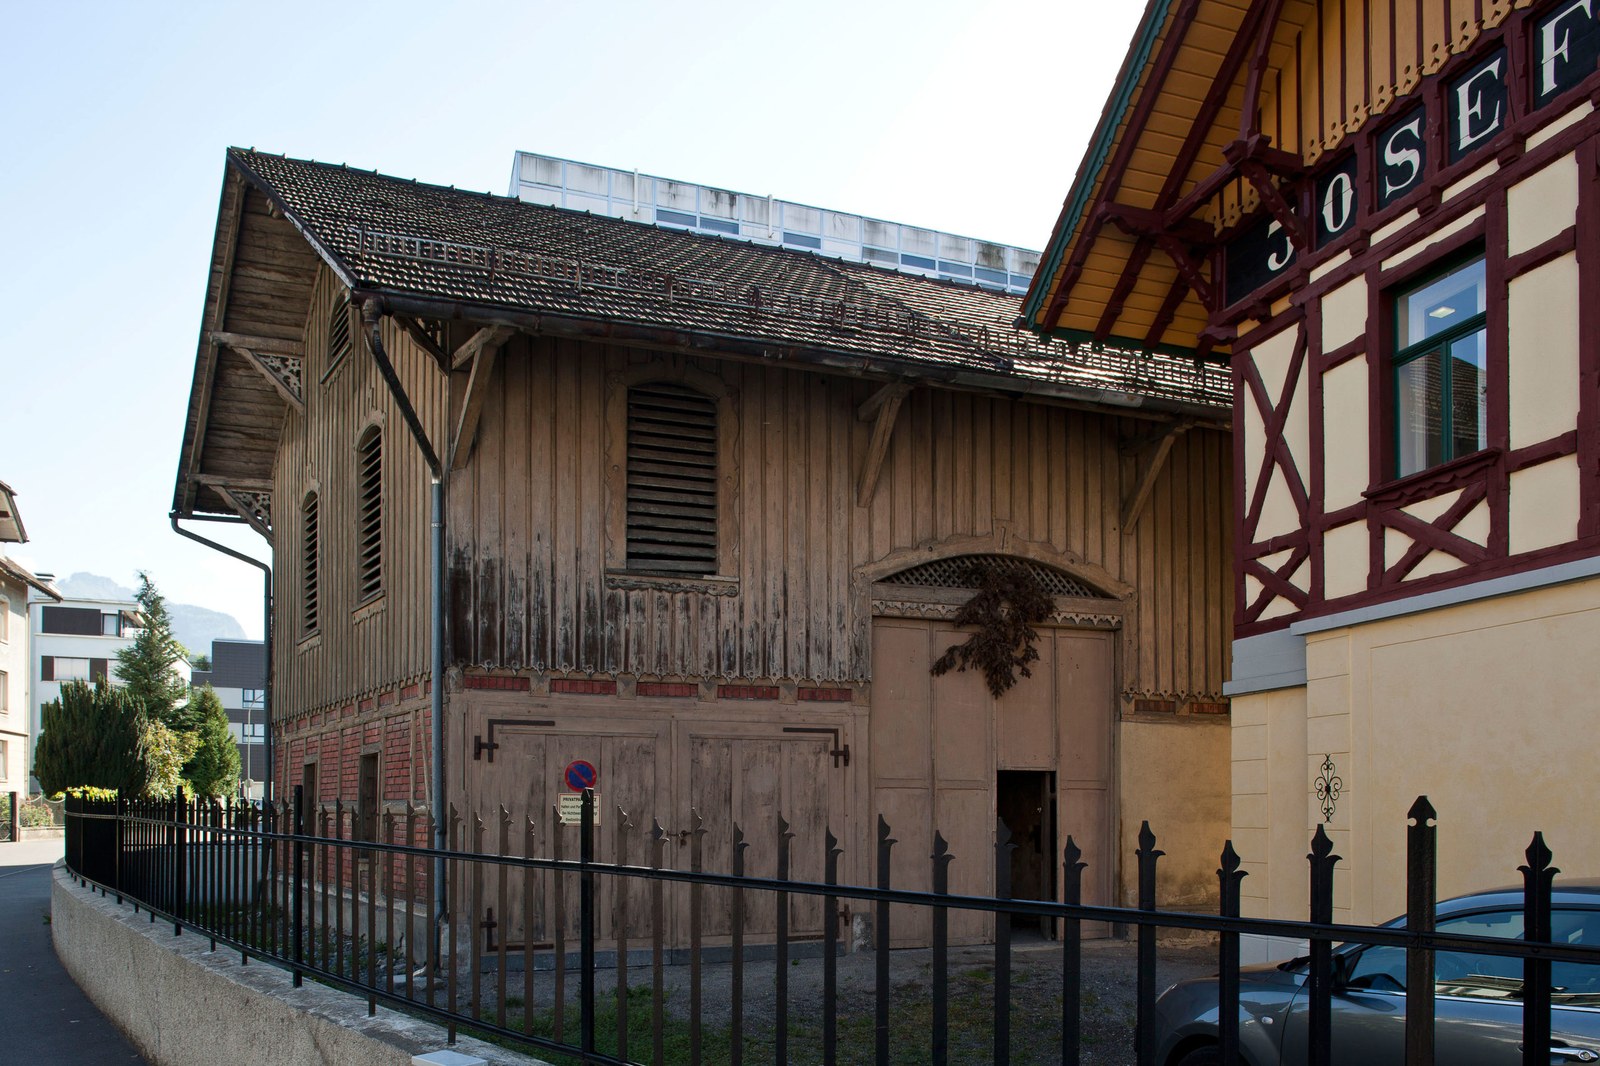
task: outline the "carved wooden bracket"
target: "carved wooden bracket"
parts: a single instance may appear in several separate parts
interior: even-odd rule
[[[875,419],[870,445],[860,475],[857,498],[858,506],[867,506],[873,497],[898,413],[903,401],[910,391],[910,386],[897,382],[885,385],[863,402],[857,413],[858,419],[864,421]]]
[[[1187,419],[1166,426],[1153,441],[1147,440],[1139,443],[1144,446],[1135,446],[1140,452],[1153,443],[1154,448],[1145,464],[1133,491],[1124,502],[1121,518],[1121,529],[1124,534],[1130,533],[1140,517],[1173,445],[1178,437],[1193,427],[1193,420]]]
[[[480,330],[457,351],[455,366],[463,366],[463,351],[472,362],[472,369],[451,449],[451,469],[462,469],[471,455],[483,406],[501,346],[515,332],[511,326],[491,326]]]

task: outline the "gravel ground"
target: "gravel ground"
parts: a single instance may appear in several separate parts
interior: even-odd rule
[[[1098,940],[1083,943],[1081,1015],[1083,1063],[1109,1066],[1133,1062],[1136,950],[1132,940]],[[1020,940],[1013,948],[1011,1043],[1013,1064],[1059,1063],[1062,997],[1060,944],[1036,938]],[[992,1062],[993,947],[988,945],[950,949],[949,986],[950,1062],[975,1064]],[[891,955],[891,1059],[898,1064],[921,1064],[930,1060],[932,957],[930,950],[902,950]],[[874,1052],[876,952],[862,951],[838,958],[839,1062],[871,1064]],[[797,1064],[821,1061],[822,1003],[822,959],[793,960],[788,969],[789,1059]],[[776,965],[770,960],[745,963],[743,1007],[746,1063],[772,1062],[777,1028]],[[725,1062],[732,1016],[731,966],[723,963],[703,966],[701,981],[704,1057],[708,1064]],[[1215,949],[1192,942],[1163,944],[1158,953],[1157,992],[1183,978],[1216,972]],[[648,1059],[649,967],[634,965],[629,972],[633,1041],[630,1058]],[[687,965],[667,967],[664,973],[672,1038],[680,1047],[687,1039],[691,976]],[[599,1030],[614,1028],[614,970],[598,970]],[[553,975],[537,973],[534,994],[540,1008],[548,1008]],[[576,1022],[577,975],[567,975],[568,1025]],[[520,1026],[520,1000],[509,999],[512,1027]],[[509,984],[520,988],[520,973]],[[667,1061],[679,1061],[669,1048]]]

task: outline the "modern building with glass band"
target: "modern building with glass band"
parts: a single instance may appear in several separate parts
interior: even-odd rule
[[[736,192],[520,151],[515,156],[509,194],[524,201],[820,254],[1019,294],[1026,291],[1040,258],[1036,251],[799,204],[770,196]]]

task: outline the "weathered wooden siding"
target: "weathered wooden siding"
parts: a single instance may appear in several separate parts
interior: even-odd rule
[[[1137,477],[1136,461],[1120,455],[1119,440],[1149,434],[1150,422],[950,391],[918,390],[906,398],[872,503],[858,508],[855,489],[872,430],[855,413],[875,384],[772,366],[679,358],[582,342],[517,337],[504,350],[482,419],[473,460],[449,484],[450,645],[454,661],[473,666],[577,673],[844,681],[870,681],[868,581],[859,571],[906,549],[928,549],[928,557],[1029,543],[1042,554],[1100,569],[1132,589],[1122,682],[1126,695],[1215,698],[1223,685],[1229,628],[1229,442],[1221,433],[1195,430],[1178,438],[1142,517],[1131,532],[1120,529],[1121,500]],[[723,575],[728,581],[627,588],[617,514],[625,462],[618,401],[629,381],[650,380],[654,366],[661,377],[706,374],[722,386]]]
[[[285,421],[274,477],[274,594],[278,620],[274,650],[274,704],[279,716],[297,716],[422,678],[429,665],[429,479],[427,467],[378,372],[362,335],[352,329],[352,350],[332,373],[327,372],[328,314],[344,308],[344,291],[336,278],[323,268],[313,291],[304,332],[304,417],[291,411]],[[366,426],[377,423],[383,431],[383,595],[365,604],[356,602],[356,444]],[[439,441],[445,419],[446,382],[428,357],[385,318],[383,342],[430,436]],[[321,625],[310,637],[301,630],[301,503],[313,487],[319,492]]]

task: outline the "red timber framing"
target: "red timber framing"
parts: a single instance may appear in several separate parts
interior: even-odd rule
[[[1278,439],[1304,348],[1310,437],[1309,520],[1304,531],[1259,541],[1253,535],[1263,493],[1260,483],[1244,498],[1244,448],[1236,448],[1237,559],[1236,634],[1241,637],[1283,627],[1297,616],[1259,617],[1276,595],[1288,598],[1306,617],[1346,610],[1592,556],[1600,549],[1600,110],[1582,116],[1529,150],[1523,144],[1540,123],[1527,116],[1497,153],[1443,168],[1406,200],[1377,214],[1374,224],[1299,268],[1286,306],[1236,339],[1236,403],[1263,402],[1267,391],[1249,353],[1261,342],[1291,328],[1300,333],[1286,386],[1271,406],[1261,405],[1270,442],[1259,476],[1284,467],[1286,446]],[[1481,248],[1487,250],[1487,448],[1404,478],[1393,478],[1392,374],[1386,356],[1392,345],[1392,293],[1399,285]],[[1517,448],[1511,447],[1508,295],[1511,282],[1575,250],[1578,267],[1578,415],[1576,428]],[[1328,511],[1322,474],[1327,447],[1336,446],[1337,428],[1323,425],[1323,378],[1328,372],[1352,360],[1366,361],[1370,485],[1360,502]],[[1509,544],[1510,475],[1548,461],[1576,455],[1581,478],[1577,539],[1513,556]],[[1516,255],[1493,254],[1508,245],[1507,193],[1510,188],[1570,153],[1577,159],[1579,179],[1576,223]],[[1365,592],[1328,600],[1321,547],[1325,533],[1364,522],[1369,540],[1369,569]],[[1321,350],[1321,298],[1357,277],[1366,282],[1367,324],[1363,334],[1329,351]],[[1371,231],[1420,206],[1420,220],[1401,237],[1368,248]],[[1488,503],[1488,543],[1480,544],[1457,533],[1460,522],[1481,503]],[[1413,572],[1435,550],[1465,564],[1447,572],[1414,579]],[[1299,565],[1303,543],[1312,564],[1309,592],[1285,589],[1282,580]],[[1420,519],[1405,509],[1458,491],[1458,496],[1433,520]],[[1390,563],[1385,556],[1385,529],[1403,533],[1414,543]],[[1383,264],[1405,246],[1425,244],[1429,233],[1450,234],[1387,269]],[[1488,161],[1493,171],[1445,200],[1446,191]],[[1600,101],[1600,82],[1591,77],[1575,104]],[[1245,574],[1261,582],[1264,591],[1245,603]],[[1270,569],[1259,560],[1293,548],[1290,560]],[[1317,268],[1337,256],[1348,258],[1330,270]]]

